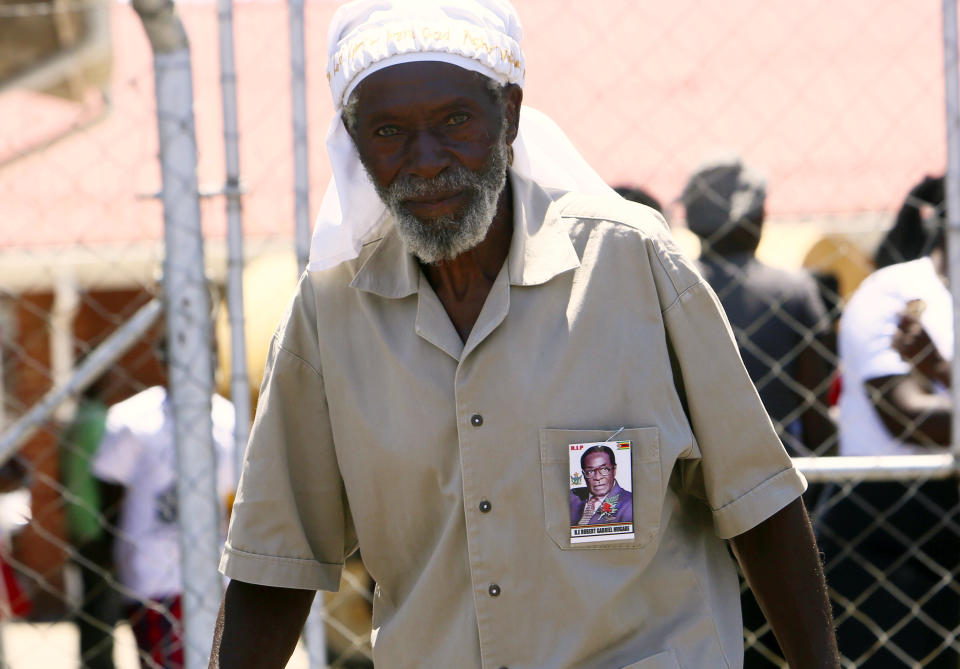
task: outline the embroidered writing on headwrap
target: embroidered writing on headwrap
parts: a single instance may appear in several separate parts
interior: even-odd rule
[[[522,31],[518,17],[509,4],[495,0],[475,0],[455,2],[432,0],[401,2],[355,2],[342,6],[333,17],[329,37],[327,73],[335,108],[341,109],[352,91],[363,78],[384,67],[414,60],[425,60],[424,55],[434,54],[433,60],[441,60],[479,72],[501,83],[523,84],[525,65],[520,43]]]

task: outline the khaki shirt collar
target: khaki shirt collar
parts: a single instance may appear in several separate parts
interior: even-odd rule
[[[388,223],[381,239],[370,241],[377,245],[350,283],[352,287],[387,298],[403,298],[415,293],[419,284],[420,270],[416,260],[406,249],[394,225]]]
[[[530,286],[543,284],[560,274],[580,266],[580,260],[567,233],[558,224],[557,209],[553,205],[558,193],[547,191],[537,184],[510,171],[510,176],[513,189],[514,219],[514,231],[506,264],[511,286]],[[384,235],[351,282],[352,287],[387,298],[404,298],[417,292],[420,285],[420,269],[416,260],[406,249],[394,225],[388,225]]]

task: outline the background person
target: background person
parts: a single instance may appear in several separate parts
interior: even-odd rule
[[[863,482],[821,516],[818,528],[830,575],[838,621],[838,637],[842,653],[859,667],[956,667],[960,657],[947,639],[960,627],[960,598],[951,584],[960,565],[960,538],[954,529],[960,521],[956,481]],[[937,224],[898,214],[898,226],[908,217],[918,226],[911,231],[901,227],[896,237],[910,240],[910,248],[928,249],[928,255],[879,269],[862,282],[842,313],[839,335],[839,347],[844,378],[840,400],[840,455],[853,456],[913,454],[943,452],[950,444],[951,398],[944,370],[953,354],[952,300],[947,286],[942,200],[934,204]],[[927,191],[938,179],[927,177],[908,194],[904,207],[917,207],[917,191]]]
[[[944,176],[932,176],[928,175],[910,190],[897,214],[894,224],[885,234],[874,255],[874,263],[877,270],[890,265],[917,259],[929,255],[939,236],[937,228],[942,222],[944,195]]]
[[[114,560],[119,581],[127,593],[126,612],[139,648],[141,668],[160,666],[166,669],[178,669],[183,666],[181,590],[182,582],[178,527],[179,513],[177,495],[178,471],[172,405],[166,387],[158,385],[148,388],[110,408],[107,414],[106,433],[93,461],[93,473],[101,481],[122,487],[117,536],[115,540]],[[234,487],[234,408],[229,401],[217,394],[211,398],[211,414],[217,467],[216,476],[217,495],[223,503],[222,522],[226,523],[226,505]]]
[[[0,621],[12,617],[28,617],[33,609],[33,602],[29,592],[20,581],[22,577],[10,564],[14,564],[12,540],[22,516],[14,511],[12,517],[4,518],[0,526]],[[32,473],[30,464],[17,453],[0,465],[0,496],[10,493],[17,493],[25,488],[29,488]],[[19,506],[15,501],[11,506]]]
[[[765,216],[766,179],[743,163],[739,156],[729,155],[705,162],[690,177],[681,194],[689,229],[701,239],[700,270],[719,298],[734,331],[743,361],[778,432],[790,455],[828,454],[836,450],[836,427],[829,414],[827,397],[834,368],[829,342],[830,322],[815,280],[804,271],[791,271],[766,265],[756,257]]]
[[[80,666],[89,669],[113,669],[114,627],[121,616],[122,600],[113,583],[113,534],[106,528],[115,527],[123,488],[97,479],[92,472],[93,460],[105,435],[108,408],[104,399],[109,378],[105,374],[88,387],[79,398],[75,415],[61,437],[60,478],[65,490],[65,516],[68,535],[79,557],[74,561],[81,575],[82,599],[75,618],[79,633],[80,653]]]
[[[663,214],[663,210],[660,201],[644,188],[638,187],[621,185],[614,187],[614,191],[627,200],[648,206],[654,209],[659,213]]]

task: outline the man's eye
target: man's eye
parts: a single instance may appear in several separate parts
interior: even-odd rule
[[[394,126],[383,126],[375,130],[375,135],[382,137],[389,137],[398,134],[399,130]]]
[[[469,120],[469,115],[464,113],[458,113],[450,116],[447,120],[447,125],[459,125]]]

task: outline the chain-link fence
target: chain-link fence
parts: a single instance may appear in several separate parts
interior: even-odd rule
[[[54,0],[0,0],[0,456],[15,455],[0,471],[2,667],[88,667],[203,666],[222,585],[213,570],[234,480],[235,441],[243,440],[270,336],[302,264],[304,231],[330,176],[323,143],[332,114],[325,74],[326,30],[337,2],[270,2],[165,4]],[[812,484],[806,498],[821,540],[846,666],[958,666],[960,530],[954,466],[942,440],[944,383],[913,375],[928,404],[904,404],[899,374],[885,374],[865,391],[888,430],[910,444],[914,460],[848,459],[836,432],[844,393],[859,386],[838,353],[838,324],[857,288],[876,266],[875,252],[910,200],[914,218],[900,230],[935,232],[946,194],[913,188],[947,166],[942,8],[939,3],[734,1],[725,3],[525,0],[516,3],[524,24],[527,70],[524,103],[548,112],[610,184],[641,188],[658,200],[682,246],[699,260],[727,310],[749,369],[787,447],[802,460]],[[767,177],[763,213],[730,255],[729,230],[699,228],[679,198],[696,167],[719,152],[736,154]],[[372,583],[357,558],[350,559],[340,593],[326,595],[317,611],[327,623],[310,637],[327,651],[299,647],[290,666],[370,666],[369,632]],[[744,596],[747,667],[782,666],[778,648],[749,594]],[[886,237],[887,255],[897,260],[926,255],[934,246],[906,234]],[[218,391],[235,399],[238,419],[210,394],[214,366]],[[930,330],[941,297],[925,297],[923,325]],[[205,335],[212,313],[217,347]]]

